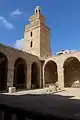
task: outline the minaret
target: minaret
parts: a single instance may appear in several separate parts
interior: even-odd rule
[[[45,22],[45,18],[42,14],[40,8],[40,6],[38,6],[35,8],[35,12],[30,18],[30,24],[26,25],[25,29],[24,38],[24,51],[27,51],[25,52],[30,53],[39,57],[45,58],[51,56],[50,41],[50,31],[49,27],[46,26]]]

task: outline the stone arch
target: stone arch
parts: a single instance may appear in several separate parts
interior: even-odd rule
[[[57,64],[52,60],[50,60],[45,64],[44,69],[44,82],[45,86],[50,86],[48,85],[53,84],[57,82],[58,80],[57,66]]]
[[[63,67],[64,69],[64,87],[80,87],[80,61],[75,57],[70,57],[68,58],[64,61]]]
[[[6,90],[7,90],[7,80],[8,66],[8,61],[7,57],[4,53],[0,52],[0,89],[1,91]]]
[[[14,69],[14,87],[16,87],[16,89],[26,89],[27,82],[26,78],[27,80],[27,65],[24,59],[22,58],[17,58],[16,62],[15,60]]]
[[[38,63],[37,62],[33,62],[31,66],[31,88],[34,89],[39,88],[40,84],[40,67]]]

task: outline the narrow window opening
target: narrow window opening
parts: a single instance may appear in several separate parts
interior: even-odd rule
[[[37,14],[37,9],[36,12]]]
[[[30,47],[32,47],[32,43],[33,44],[31,40]]]
[[[31,30],[30,36],[32,37],[32,32]]]

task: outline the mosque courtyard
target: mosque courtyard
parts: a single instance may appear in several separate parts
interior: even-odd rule
[[[47,92],[46,93],[47,89],[40,89],[24,91],[20,91],[15,93],[1,93],[0,96],[0,103],[4,104],[5,103],[7,105],[17,107],[28,110],[32,110],[36,112],[39,112],[43,114],[47,114],[51,115],[49,114],[62,116],[68,117],[67,116],[71,117],[75,117],[80,116],[80,88],[65,88],[65,90],[59,92],[51,93]]]

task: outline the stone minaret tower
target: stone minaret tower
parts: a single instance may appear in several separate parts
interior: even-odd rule
[[[35,9],[35,13],[30,17],[30,24],[26,25],[25,29],[24,38],[24,51],[28,53],[30,53],[39,57],[44,58],[51,56],[50,43],[50,30],[45,24],[45,18],[42,14],[39,6],[38,5]]]

